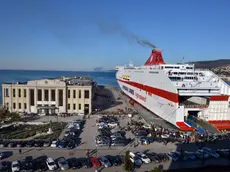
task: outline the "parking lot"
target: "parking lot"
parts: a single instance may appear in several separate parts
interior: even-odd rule
[[[97,157],[109,155],[124,155],[127,150],[128,150],[134,153],[137,152],[142,152],[149,156],[153,153],[162,153],[177,152],[181,153],[181,150],[196,153],[199,147],[195,142],[187,144],[182,142],[177,141],[173,142],[169,141],[166,145],[163,140],[165,138],[157,139],[158,135],[153,139],[153,143],[144,144],[139,141],[141,140],[138,136],[139,131],[144,129],[138,128],[132,132],[132,127],[131,123],[135,123],[135,121],[143,122],[143,125],[146,125],[143,120],[137,116],[133,116],[132,121],[129,117],[121,115],[122,116],[117,115],[116,117],[119,124],[117,127],[114,123],[114,121],[110,121],[115,127],[111,128],[111,133],[117,133],[121,131],[125,132],[124,138],[130,141],[123,145],[112,146],[106,143],[104,146],[98,146],[95,141],[96,136],[101,135],[99,131],[104,128],[108,128],[106,121],[111,118],[105,116],[103,119],[101,114],[97,114],[85,119],[84,123],[77,133],[76,137],[77,137],[79,142],[77,142],[76,147],[68,149],[68,143],[62,143],[61,146],[56,142],[56,146],[52,147],[50,145],[45,147],[32,145],[33,146],[24,146],[20,148],[15,146],[10,147],[6,145],[1,148],[1,152],[7,152],[12,154],[1,161],[8,161],[21,160],[27,156],[31,156],[34,158],[41,156],[51,157],[55,159],[62,157],[64,157],[67,159],[72,157],[79,158],[87,157],[86,152],[89,151],[89,157]],[[164,169],[173,168],[194,167],[202,165],[213,164],[225,164],[229,163],[224,153],[220,152],[223,157],[225,156],[225,158],[218,158],[218,161],[210,156],[204,161],[200,159],[198,154],[196,160],[192,160],[188,158],[183,159],[185,160],[180,160],[179,156],[173,160],[173,158],[168,154],[169,160],[156,162],[156,158],[153,158],[151,163],[148,164],[144,163],[141,167],[136,169],[136,171],[145,171],[153,168],[154,167],[163,166]],[[228,140],[218,140],[214,143],[205,143],[205,147],[211,148],[214,150],[219,149],[223,149],[228,148],[229,140],[227,137]],[[64,118],[68,125],[63,131],[59,139],[63,139],[67,131],[69,131],[68,126],[75,125],[73,121],[79,121],[79,119],[82,119],[82,116],[73,116]],[[123,171],[122,165],[114,167],[105,168],[101,171]],[[120,144],[120,136],[118,133],[117,138],[108,136],[111,143],[115,143],[114,140],[119,140]],[[40,121],[46,120],[47,116],[40,118]],[[51,117],[50,120],[57,121],[56,117]],[[82,168],[81,167],[81,171],[89,171],[91,170]],[[129,127],[130,125],[131,130],[125,130]],[[163,133],[163,137],[167,136]],[[19,149],[22,149],[20,154]],[[53,142],[51,140],[50,144]],[[139,123],[135,124],[138,125]]]

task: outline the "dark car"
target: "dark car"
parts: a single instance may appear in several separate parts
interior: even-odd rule
[[[51,145],[51,141],[44,141],[43,143],[43,147],[49,147]]]
[[[66,148],[67,144],[68,143],[64,140],[60,140],[62,141],[59,141],[57,147],[60,148]]]
[[[23,147],[27,144],[23,141],[19,141],[18,143],[17,141],[16,147]]]
[[[48,169],[45,161],[41,159],[39,159],[35,161],[34,164],[34,169],[37,171],[43,172],[48,170],[46,169]]]
[[[81,158],[81,162],[83,167],[86,168],[91,168],[93,166],[91,162],[90,158]]]
[[[70,168],[74,169],[78,169],[82,167],[82,163],[80,159],[74,158],[69,158],[71,159],[67,159],[68,164],[69,162]]]
[[[23,160],[21,164],[22,164],[21,171],[31,172],[35,169],[34,168],[32,161],[32,159],[33,161],[32,156],[29,156],[27,157]]]
[[[75,141],[72,140],[68,141],[67,148],[67,149],[71,149],[75,148]]]
[[[15,147],[16,146],[16,142],[10,142],[8,145],[8,147]]]
[[[34,140],[31,140],[26,143],[26,147],[33,147],[35,142]]]
[[[39,140],[37,141],[35,141],[34,144],[35,147],[42,147],[44,142],[45,141]]]
[[[4,161],[0,162],[0,171],[3,172],[10,172],[11,170],[11,163],[8,161]]]
[[[162,160],[162,158],[157,154],[153,152],[147,154],[148,156],[151,160],[152,161],[158,163],[160,163]]]
[[[135,135],[137,137],[146,137],[148,134],[148,132],[144,130],[140,130],[136,132]]]
[[[0,152],[0,158],[1,160],[7,157],[6,153],[4,152]]]
[[[170,160],[167,154],[161,153],[159,154],[158,155],[161,160],[162,161],[166,161]]]
[[[112,165],[117,166],[122,164],[122,160],[120,156],[116,155],[118,156],[111,156],[110,155],[106,156],[108,159],[112,164]]]
[[[8,141],[2,141],[2,143],[0,143],[0,147],[7,147],[9,143]]]

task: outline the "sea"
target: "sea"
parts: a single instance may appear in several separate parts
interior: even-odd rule
[[[1,86],[3,83],[22,82],[26,82],[24,81],[43,79],[50,78],[54,78],[62,76],[91,76],[98,84],[99,85],[112,85],[118,87],[118,84],[115,77],[115,71],[103,72],[97,72],[69,71],[54,71],[34,70],[0,70],[0,104],[2,103],[2,86]],[[230,82],[227,83],[230,85]]]
[[[34,70],[0,70],[0,105],[2,102],[2,84],[5,83],[19,82],[23,82],[31,80],[45,79],[48,78],[56,78],[62,76],[90,76],[96,81],[98,85],[112,85],[118,87],[118,83],[117,83],[115,75],[115,71],[103,72],[96,72],[68,71],[54,71]]]

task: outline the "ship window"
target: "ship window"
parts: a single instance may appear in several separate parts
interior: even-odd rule
[[[178,72],[174,72],[174,74],[178,74]]]
[[[175,66],[175,69],[179,69],[178,65],[176,68]]]
[[[193,67],[186,67],[186,69],[193,69]]]
[[[180,72],[179,74],[183,75],[187,74],[185,72]]]
[[[193,75],[193,73],[187,73],[187,75]]]
[[[173,66],[165,66],[165,68],[172,69],[173,69]]]

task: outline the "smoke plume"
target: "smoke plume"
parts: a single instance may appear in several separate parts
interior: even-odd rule
[[[144,40],[139,37],[131,32],[130,32],[121,26],[121,25],[108,22],[100,22],[96,23],[96,24],[101,32],[103,33],[110,34],[118,34],[123,37],[131,41],[134,41],[140,45],[147,47],[154,48],[156,48],[156,46],[148,41],[146,40]]]

